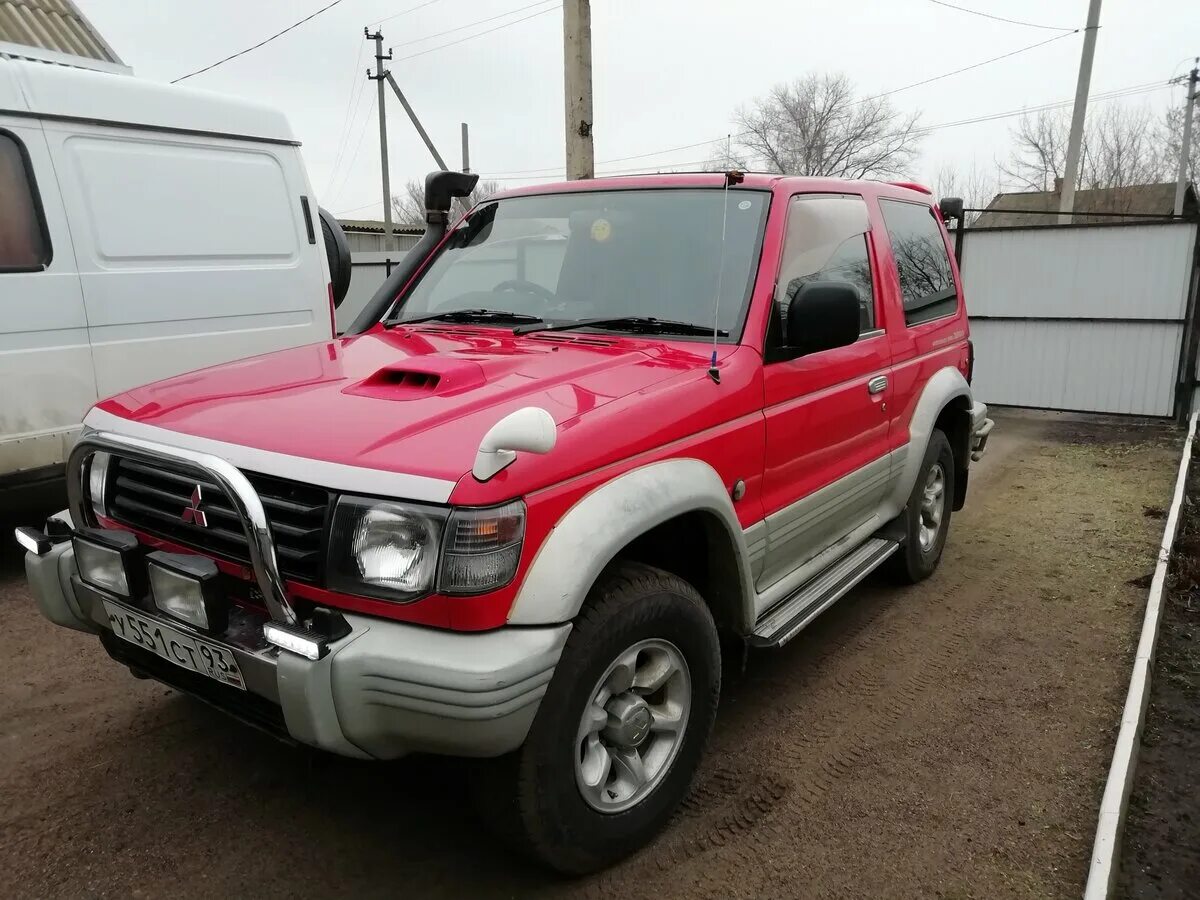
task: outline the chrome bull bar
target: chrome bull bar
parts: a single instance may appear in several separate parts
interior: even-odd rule
[[[89,431],[82,435],[69,456],[66,473],[69,505],[74,522],[94,528],[99,525],[86,490],[88,462],[96,452],[102,451],[144,463],[155,464],[165,460],[179,464],[216,482],[229,499],[247,537],[251,566],[272,620],[285,625],[296,625],[298,618],[287,598],[284,580],[278,565],[276,550],[263,505],[255,489],[239,469],[224,459],[210,454],[175,447],[153,441],[102,431]]]

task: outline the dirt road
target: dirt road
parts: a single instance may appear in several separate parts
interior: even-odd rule
[[[968,508],[954,518],[945,560],[935,578],[903,591],[873,581],[853,593],[782,651],[752,656],[742,678],[729,677],[711,747],[692,797],[674,824],[654,845],[611,871],[578,882],[556,879],[500,853],[470,815],[458,764],[426,758],[374,766],[311,756],[285,747],[157,684],[135,680],[105,657],[94,639],[55,628],[37,616],[9,549],[0,581],[0,865],[6,896],[449,896],[742,897],[1079,896],[1146,589],[1128,583],[1150,573],[1162,525],[1154,508],[1167,505],[1176,462],[1177,434],[1160,426],[1099,425],[1002,416],[987,459],[973,472]]]

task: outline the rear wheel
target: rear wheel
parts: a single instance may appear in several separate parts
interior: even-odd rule
[[[568,874],[581,874],[606,866],[639,848],[663,827],[687,792],[714,720],[720,687],[719,641],[711,614],[696,590],[676,576],[645,565],[626,563],[614,568],[597,584],[576,621],[524,747],[484,770],[478,798],[481,810],[498,832],[541,863]]]
[[[925,579],[937,569],[946,542],[950,524],[955,474],[953,453],[948,440],[943,432],[935,429],[932,433],[915,484],[904,513],[905,531],[905,543],[889,560],[890,573],[900,582],[914,583]]]

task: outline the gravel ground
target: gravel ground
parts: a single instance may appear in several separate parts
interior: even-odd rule
[[[605,873],[572,882],[554,878],[500,852],[469,814],[460,763],[426,758],[374,765],[320,757],[283,746],[155,683],[135,680],[105,657],[94,638],[52,627],[37,615],[10,549],[0,570],[0,759],[0,865],[7,897],[395,896],[798,897],[1079,897],[1144,600],[1162,523],[1144,510],[1168,505],[1179,435],[1164,426],[1001,415],[985,462],[974,469],[967,509],[955,516],[943,566],[928,582],[901,591],[871,579],[781,651],[753,655],[742,678],[729,677],[711,747],[691,797],[670,829],[645,851]]]

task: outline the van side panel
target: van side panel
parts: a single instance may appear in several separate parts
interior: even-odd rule
[[[85,310],[67,223],[41,125],[32,119],[0,115],[0,133],[13,137],[24,150],[30,174],[42,212],[50,245],[49,265],[39,271],[0,271],[0,480],[64,463],[82,419],[97,398]]]
[[[331,337],[323,245],[310,242],[299,198],[309,190],[296,147],[46,122],[45,129],[71,223],[90,332],[98,392],[102,397],[189,370]]]

